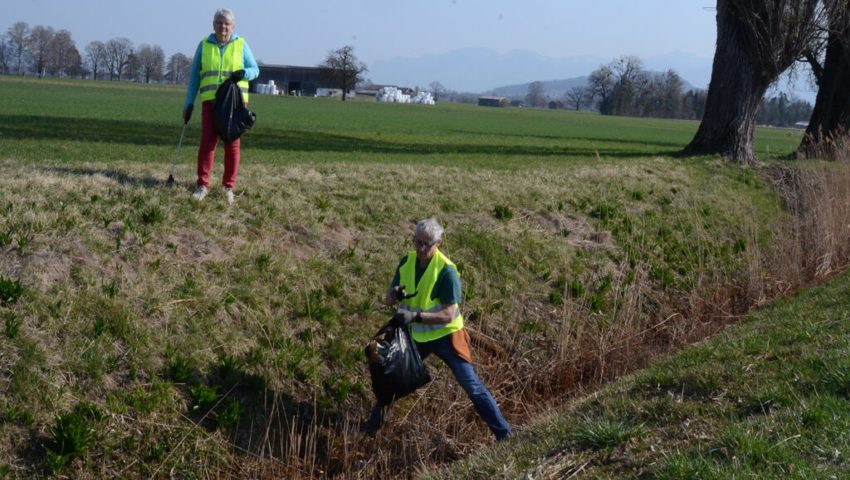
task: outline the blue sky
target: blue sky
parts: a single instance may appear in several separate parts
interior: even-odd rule
[[[716,36],[713,0],[601,0],[594,2],[566,0],[433,0],[425,2],[378,0],[283,2],[243,0],[224,3],[195,0],[100,1],[96,0],[19,0],[7,2],[4,29],[16,21],[25,21],[31,26],[39,24],[70,31],[81,51],[90,41],[123,36],[138,44],[147,43],[161,45],[168,55],[180,51],[190,54],[202,36],[211,31],[211,17],[216,8],[225,6],[235,11],[238,32],[248,40],[258,59],[277,64],[316,65],[328,51],[351,43],[362,61],[371,62],[445,52],[466,47],[484,47],[503,53],[513,50],[528,50],[552,57],[595,55],[613,58],[625,53],[644,57],[680,51],[710,58],[713,54]]]

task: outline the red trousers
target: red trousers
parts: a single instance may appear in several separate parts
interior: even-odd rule
[[[213,101],[204,101],[202,105],[202,131],[197,161],[197,186],[209,187],[209,179],[214,163],[216,147],[219,139],[215,131],[213,120]],[[222,183],[225,188],[233,188],[236,180],[240,161],[240,138],[224,145],[224,170]]]

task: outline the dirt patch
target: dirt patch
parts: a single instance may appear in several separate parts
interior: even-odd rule
[[[557,212],[543,210],[538,212],[528,211],[523,212],[522,217],[531,227],[540,231],[544,236],[564,238],[570,244],[578,248],[600,248],[609,249],[613,248],[611,233],[606,231],[598,231],[584,218]]]

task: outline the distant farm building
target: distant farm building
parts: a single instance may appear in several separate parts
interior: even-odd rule
[[[478,100],[478,106],[495,107],[503,107],[507,106],[508,102],[507,98],[501,97],[481,96]]]
[[[551,109],[562,109],[564,104],[560,101],[550,101],[548,104],[548,108]]]
[[[393,85],[369,84],[356,89],[356,93],[358,97],[376,97],[379,91],[383,89],[388,87],[395,88],[399,89],[403,94],[410,95],[414,95],[414,90],[410,88],[404,87],[400,87]]]
[[[321,92],[329,92],[337,89],[338,85],[334,84],[325,73],[325,69],[318,67],[310,67],[275,65],[262,64],[260,68],[260,76],[251,82],[251,92],[257,92],[256,84],[268,84],[271,80],[285,95],[306,96],[314,96]]]

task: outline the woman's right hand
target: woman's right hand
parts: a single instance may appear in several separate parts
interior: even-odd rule
[[[184,108],[183,113],[182,111],[183,115],[184,124],[188,124],[191,118],[193,110],[194,105],[190,104],[188,107]]]

